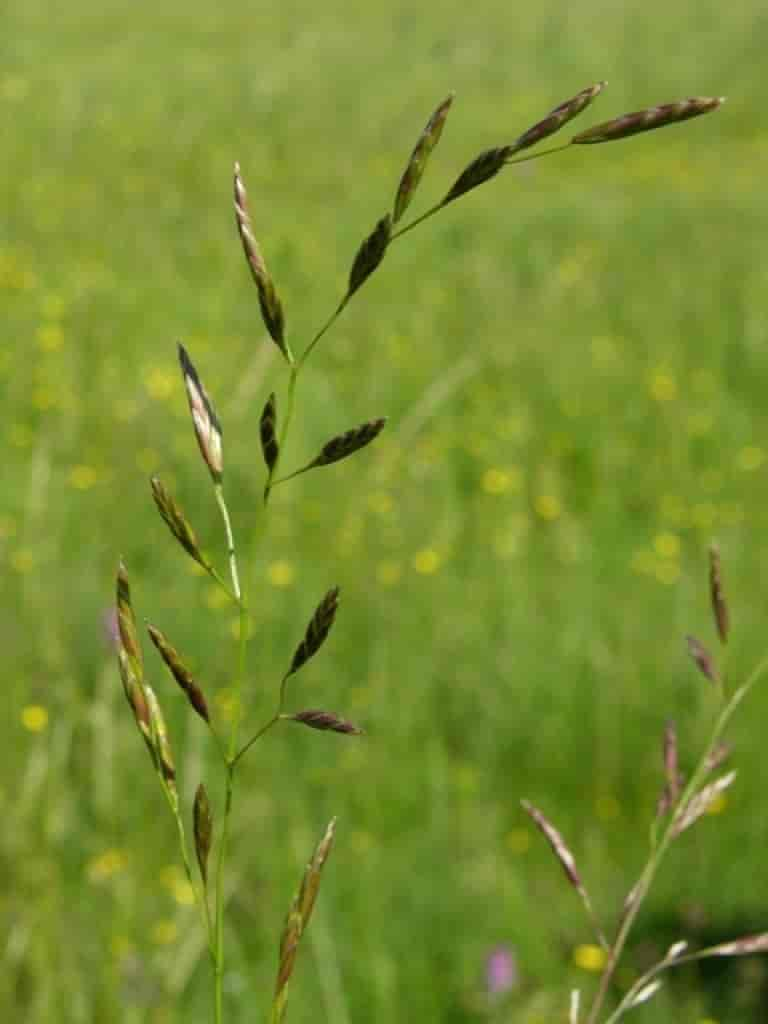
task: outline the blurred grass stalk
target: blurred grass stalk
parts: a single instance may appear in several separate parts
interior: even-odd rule
[[[598,1024],[613,980],[634,924],[672,842],[701,818],[712,804],[735,780],[736,772],[731,771],[708,782],[715,770],[729,754],[723,735],[732,717],[753,688],[768,670],[768,655],[760,661],[745,681],[728,695],[724,672],[701,642],[689,636],[688,645],[692,659],[704,678],[714,685],[721,707],[708,740],[687,783],[683,785],[678,767],[676,730],[671,723],[666,727],[663,745],[664,786],[658,802],[656,818],[651,828],[649,855],[637,881],[625,899],[614,940],[608,943],[598,922],[572,853],[560,834],[538,809],[523,800],[522,806],[545,836],[571,884],[581,898],[598,942],[607,954],[596,993],[585,1024]],[[768,952],[767,932],[741,938],[687,954],[687,941],[675,942],[662,959],[641,975],[604,1019],[604,1024],[615,1024],[630,1010],[652,998],[661,987],[660,974],[671,967],[711,957],[741,956]],[[719,550],[714,545],[710,549],[709,589],[714,622],[724,659],[730,628],[730,614],[724,591]],[[570,1023],[579,1024],[579,995],[571,1000]]]

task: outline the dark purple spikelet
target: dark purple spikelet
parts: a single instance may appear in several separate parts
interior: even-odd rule
[[[721,564],[719,548],[713,544],[709,550],[709,574],[710,596],[714,620],[720,640],[723,645],[727,643],[730,627],[730,618],[728,605],[725,596],[722,578]]]
[[[210,722],[208,707],[203,693],[177,651],[160,630],[152,625],[148,625],[148,631],[153,643],[160,654],[165,664],[186,696],[190,704],[196,712],[206,723]]]
[[[331,731],[348,735],[362,735],[364,731],[351,722],[332,712],[322,710],[310,709],[287,716],[290,720],[321,731]]]
[[[286,678],[296,672],[319,651],[326,639],[335,619],[338,607],[339,587],[334,587],[329,590],[318,605],[313,616],[308,625],[303,639],[296,649]]]
[[[444,206],[496,176],[504,166],[507,160],[514,150],[513,146],[504,146],[486,150],[480,154],[464,169],[442,201],[442,205]]]
[[[262,412],[260,420],[260,438],[263,457],[269,473],[273,471],[279,456],[279,446],[277,436],[277,418],[276,397],[274,391],[269,397]]]
[[[328,465],[346,458],[371,443],[381,432],[386,424],[386,418],[379,418],[375,420],[368,421],[333,438],[324,445],[320,453],[306,468],[313,468]]]
[[[356,253],[350,272],[346,299],[350,298],[362,285],[383,261],[390,240],[392,223],[392,216],[388,213],[378,221],[373,231],[363,242]]]
[[[717,684],[721,681],[718,669],[712,656],[708,650],[695,636],[689,635],[686,640],[689,655],[705,677],[712,682]]]

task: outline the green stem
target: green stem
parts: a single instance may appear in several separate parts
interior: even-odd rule
[[[228,762],[226,768],[226,784],[224,816],[218,854],[215,883],[215,940],[214,965],[215,983],[214,987],[215,1013],[215,1024],[223,1024],[223,989],[224,967],[224,936],[223,923],[225,904],[223,887],[225,859],[227,854],[234,784],[234,763]]]
[[[768,655],[756,667],[746,681],[733,695],[718,716],[708,743],[689,781],[675,806],[671,811],[663,836],[649,858],[634,889],[635,898],[626,911],[613,944],[586,1024],[596,1024],[614,974],[634,922],[666,852],[675,836],[675,827],[679,811],[686,806],[698,789],[709,770],[707,761],[714,752],[727,725],[741,702],[768,668]],[[604,1023],[612,1024],[619,1019],[621,1004]]]
[[[236,603],[237,599],[233,592],[218,572],[213,566],[206,564],[203,567],[208,574],[222,589],[233,603]]]
[[[348,291],[340,302],[336,309],[314,336],[301,356],[297,365],[297,369],[301,368],[313,350],[321,339],[336,321],[346,306],[351,296]]]
[[[390,243],[406,234],[442,210],[448,204],[444,198],[412,221],[392,234],[390,238]],[[565,144],[518,158],[512,158],[506,161],[504,166],[508,166],[536,160],[549,155],[560,152],[570,147],[572,143],[570,141]],[[456,199],[462,197],[457,195]]]
[[[214,485],[215,496],[223,519],[225,528],[227,545],[227,551],[233,588],[235,598],[239,603],[241,600],[241,592],[240,588],[233,534],[227,506],[224,498],[222,486],[220,482]]]
[[[511,158],[505,162],[505,166],[510,166],[527,162],[542,158],[546,156],[560,152],[571,147],[572,141],[568,142],[549,149],[529,154],[523,157]]]
[[[264,505],[268,504],[269,498],[280,463],[295,409],[295,400],[298,377],[304,357],[298,363],[291,365],[286,400],[286,406],[278,439],[278,450],[277,457],[268,474],[264,492]]]
[[[442,200],[430,208],[424,213],[391,235],[390,239],[390,243],[406,234],[437,213],[447,204]]]
[[[194,882],[193,874],[186,844],[186,837],[181,816],[177,810],[174,815],[176,821],[182,858],[186,877],[195,895],[195,901],[200,909],[207,937],[208,947],[212,960],[215,965],[215,952],[209,906],[205,886],[202,887],[202,902],[199,898],[198,892]]]
[[[259,739],[280,720],[280,708],[272,718],[249,739],[237,753],[232,760],[232,767],[234,767],[252,746]]]

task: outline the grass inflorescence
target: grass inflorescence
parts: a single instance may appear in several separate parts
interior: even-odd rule
[[[125,693],[174,817],[187,877],[201,911],[213,972],[213,1005],[216,1024],[225,1020],[226,882],[239,770],[244,758],[264,735],[283,722],[300,723],[314,730],[358,737],[365,731],[344,715],[320,708],[287,710],[288,680],[321,651],[336,621],[340,589],[333,585],[317,604],[283,676],[275,682],[275,711],[259,728],[246,730],[243,712],[252,626],[245,580],[226,496],[222,423],[185,344],[178,343],[178,357],[198,448],[210,475],[225,535],[229,583],[204,553],[185,514],[157,475],[151,478],[151,491],[159,512],[175,540],[209,576],[236,610],[238,624],[231,684],[235,711],[228,722],[216,716],[211,699],[183,655],[155,625],[148,632],[167,669],[211,734],[225,784],[223,805],[214,808],[205,782],[198,782],[192,809],[193,838],[198,874],[193,876],[169,733],[156,695],[146,678],[126,568],[121,564],[117,580],[119,642],[118,659]],[[238,163],[234,171],[235,221],[266,332],[283,357],[288,376],[284,397],[268,394],[257,427],[266,471],[263,507],[258,513],[260,533],[275,488],[313,469],[337,464],[376,441],[387,421],[381,415],[332,436],[310,461],[285,471],[292,429],[299,411],[298,386],[308,360],[368,279],[380,269],[393,242],[498,175],[509,165],[545,157],[573,146],[613,141],[677,123],[718,109],[722,100],[706,98],[682,100],[623,115],[580,132],[560,147],[519,156],[558,132],[603,94],[604,81],[577,92],[516,137],[485,149],[465,166],[441,200],[404,225],[400,225],[425,177],[428,162],[444,132],[453,103],[452,94],[435,109],[418,138],[396,189],[392,210],[381,215],[352,258],[345,289],[328,319],[301,345],[289,342],[284,309],[256,236],[244,175]],[[675,963],[708,956],[739,955],[763,950],[764,936],[751,937],[683,956],[678,950],[653,968],[609,1012],[606,1001],[629,934],[669,844],[698,821],[715,798],[734,782],[735,772],[708,779],[722,758],[722,732],[736,708],[762,672],[762,667],[731,695],[713,657],[699,640],[689,637],[689,650],[698,668],[717,685],[724,703],[707,749],[687,782],[680,777],[676,730],[669,724],[664,736],[664,782],[649,860],[623,906],[614,940],[607,940],[569,846],[543,812],[526,800],[524,808],[548,842],[585,907],[599,943],[606,953],[606,965],[586,1018],[587,1024],[617,1021],[623,1013],[656,995],[659,972]],[[285,1016],[288,990],[300,942],[309,922],[335,834],[335,819],[327,828],[311,858],[289,911],[279,946],[278,968],[270,1019],[276,1024]],[[719,637],[724,645],[730,628],[719,554],[713,547],[710,560],[710,595]],[[571,998],[570,1019],[578,1024],[582,999]]]

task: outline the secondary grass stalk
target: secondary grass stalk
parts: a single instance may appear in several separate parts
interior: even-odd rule
[[[607,960],[591,1010],[586,1024],[596,1024],[603,1006],[613,977],[635,920],[666,853],[676,834],[675,829],[678,811],[685,807],[700,787],[709,770],[709,759],[714,753],[730,720],[742,701],[768,668],[768,656],[766,656],[753,671],[744,684],[736,690],[719,714],[706,747],[689,781],[671,812],[661,839],[652,851],[635,888],[635,897],[625,913]],[[615,1024],[622,1012],[623,1002],[607,1019],[605,1024]]]

